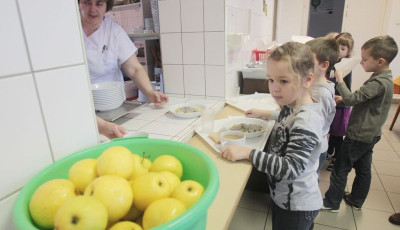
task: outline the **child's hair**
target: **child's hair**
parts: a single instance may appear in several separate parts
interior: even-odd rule
[[[333,39],[340,33],[335,32],[331,32],[325,35],[325,37],[329,39]]]
[[[269,59],[272,59],[276,61],[284,61],[288,63],[288,67],[291,73],[297,77],[294,80],[295,86],[299,86],[302,79],[306,77],[311,73],[313,73],[314,63],[314,59],[310,48],[306,45],[296,42],[288,42],[276,48],[270,55]]]
[[[338,45],[345,46],[348,48],[349,52],[347,57],[349,57],[352,51],[354,46],[354,42],[353,38],[351,34],[347,32],[343,32],[335,36],[335,38],[334,38],[338,44]]]
[[[315,54],[318,61],[320,63],[327,61],[329,62],[329,65],[326,73],[330,73],[330,72],[334,66],[336,64],[339,57],[339,47],[335,40],[324,37],[319,37],[321,38],[316,38],[307,42],[306,45],[308,45]]]
[[[394,39],[387,35],[385,36],[381,36],[375,37],[369,40],[363,44],[361,48],[364,50],[370,49],[370,55],[375,59],[383,58],[384,59],[390,64],[391,62],[396,56],[398,52],[398,47]]]

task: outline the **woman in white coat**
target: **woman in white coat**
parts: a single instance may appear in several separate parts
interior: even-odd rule
[[[113,8],[113,0],[78,0],[81,17],[86,54],[88,64],[91,83],[110,81],[119,81],[123,82],[123,76],[120,69],[122,68],[126,75],[133,80],[141,91],[145,94],[147,98],[157,106],[161,105],[168,102],[168,97],[164,94],[153,89],[148,76],[142,65],[139,62],[136,55],[137,49],[124,30],[104,14]],[[97,118],[100,133],[103,134],[110,138],[121,137],[125,132],[123,128],[111,123],[104,122]]]

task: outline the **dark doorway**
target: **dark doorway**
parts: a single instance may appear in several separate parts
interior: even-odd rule
[[[336,32],[340,33],[342,29],[343,14],[344,10],[345,0],[310,0],[309,18],[307,35],[313,37],[321,37],[331,32]]]

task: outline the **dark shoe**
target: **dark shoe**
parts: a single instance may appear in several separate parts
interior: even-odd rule
[[[391,223],[396,225],[400,225],[400,213],[394,213],[396,214],[392,214],[389,218],[389,222],[391,222]]]
[[[329,171],[333,171],[334,165],[335,164],[331,163],[327,166],[326,170]]]
[[[354,209],[357,210],[361,210],[361,206],[357,205],[352,202],[350,198],[350,194],[349,192],[345,192],[344,196],[343,198],[346,204],[350,206]]]

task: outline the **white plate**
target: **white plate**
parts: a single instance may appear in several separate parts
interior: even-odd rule
[[[205,106],[200,104],[187,103],[183,103],[181,104],[177,104],[170,106],[169,111],[174,115],[181,118],[194,118],[201,115],[201,113],[205,108]],[[176,112],[177,109],[184,106],[188,106],[196,108],[198,108],[199,111],[198,112],[186,113],[180,113]]]
[[[277,110],[279,109],[279,105],[278,105],[270,94],[262,93],[255,93],[255,94],[240,96],[238,102],[232,103],[234,102],[228,101],[226,103],[243,111],[245,111],[254,108],[265,110]]]
[[[257,137],[253,138],[246,138],[246,142],[244,146],[261,150],[263,149],[266,143],[274,125],[275,121],[271,120],[270,120],[268,121],[267,122],[267,127],[263,134]],[[195,132],[209,144],[215,151],[219,153],[220,151],[220,144],[216,144],[214,141],[209,138],[208,133],[205,133],[201,131],[201,127],[200,126],[195,129]],[[224,130],[223,125],[229,121],[237,118],[239,117],[235,117],[233,118],[229,118],[217,120],[214,121],[214,132],[217,132],[221,130]]]
[[[228,121],[224,123],[223,127],[227,130],[233,130],[231,127],[238,124],[251,124],[258,125],[262,127],[262,130],[260,131],[248,133],[249,132],[245,132],[246,136],[246,138],[252,138],[257,137],[263,134],[267,128],[268,127],[268,123],[266,121],[259,119],[254,118],[240,117],[241,118],[237,118],[231,119]]]

